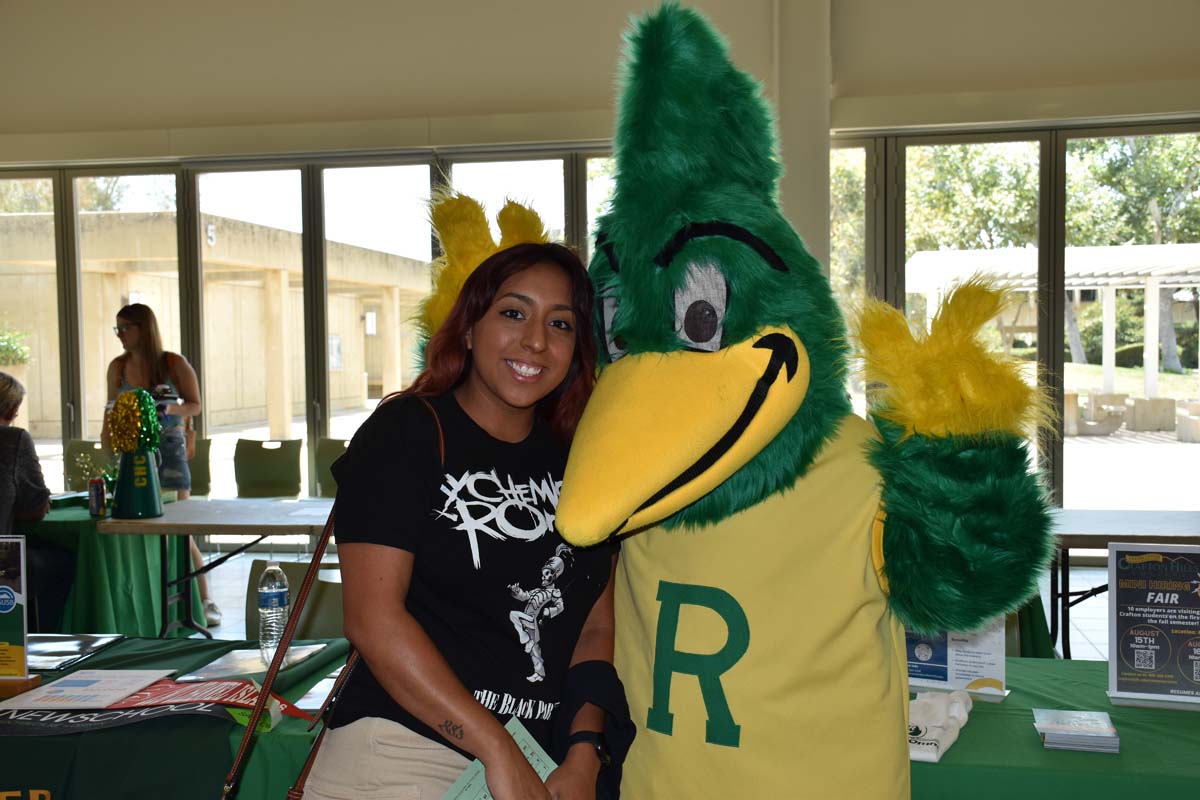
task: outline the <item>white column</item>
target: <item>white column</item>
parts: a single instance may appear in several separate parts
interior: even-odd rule
[[[1145,283],[1144,318],[1144,352],[1143,361],[1146,398],[1156,398],[1158,389],[1157,384],[1159,361],[1159,279],[1148,276]]]
[[[289,291],[289,280],[287,269],[264,270],[265,317],[264,344],[268,425],[270,437],[274,439],[287,439],[291,437],[292,408],[292,394],[291,341],[288,309]]]
[[[786,171],[780,186],[780,199],[784,214],[803,239],[808,250],[828,274],[829,250],[829,140],[832,73],[831,38],[831,0],[776,0],[771,5],[775,23],[773,46],[773,74],[765,81],[770,98],[776,106],[781,150]]]
[[[1104,392],[1110,394],[1115,392],[1116,290],[1114,286],[1106,286],[1101,289],[1102,299],[1102,346],[1103,384]]]
[[[390,286],[382,289],[382,301],[377,333],[380,338],[382,355],[382,392],[384,396],[401,389],[403,384],[401,326],[400,287]]]

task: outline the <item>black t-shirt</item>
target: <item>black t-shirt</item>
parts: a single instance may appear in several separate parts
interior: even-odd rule
[[[332,467],[338,486],[335,533],[338,543],[375,543],[404,549],[414,554],[413,575],[405,603],[462,682],[502,723],[515,714],[547,750],[550,746],[553,712],[562,696],[562,683],[585,619],[609,580],[612,546],[582,549],[566,546],[553,525],[567,450],[540,420],[522,443],[497,441],[473,421],[450,393],[432,398],[444,434],[445,464],[439,462],[436,425],[432,414],[418,398],[402,398],[383,404],[359,429],[346,452]],[[363,717],[388,718],[443,744],[448,744],[440,735],[401,708],[380,685],[363,660],[349,679],[330,724],[337,728]]]

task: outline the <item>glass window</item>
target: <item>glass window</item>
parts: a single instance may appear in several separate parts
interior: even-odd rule
[[[1200,281],[1200,134],[1076,138],[1067,142],[1065,302],[1063,505],[1068,508],[1200,510],[1196,481],[1200,467],[1200,387],[1197,368],[1197,299]]]
[[[583,246],[583,258],[586,265],[593,251],[598,218],[608,211],[615,187],[615,174],[616,162],[614,157],[587,158],[586,167],[587,177],[586,190],[587,236]]]
[[[83,317],[81,324],[83,366],[84,438],[99,439],[108,392],[106,383],[108,364],[125,351],[113,331],[117,312],[128,303],[143,303],[152,309],[157,319],[164,351],[180,351],[178,248],[176,221],[176,187],[174,175],[79,176],[74,179]]]
[[[1039,143],[1034,141],[909,146],[905,147],[905,256],[904,277],[907,316],[914,325],[926,329],[950,287],[976,274],[990,277],[1012,290],[1014,302],[981,330],[981,338],[994,351],[1004,351],[1025,361],[1025,377],[1031,386],[1037,384],[1037,314],[1039,174]],[[1029,430],[1031,467],[1034,460],[1036,434]]]
[[[237,496],[233,459],[237,439],[276,440],[299,439],[303,443],[301,452],[302,494],[307,492],[307,461],[304,312],[303,308],[301,178],[298,170],[208,173],[199,175],[201,266],[204,315],[204,391],[207,434],[211,439],[210,464],[213,497]]]
[[[848,325],[853,324],[857,311],[867,296],[866,255],[866,149],[861,147],[847,147],[830,150],[830,253],[829,276],[834,294]],[[866,400],[861,368],[856,362],[848,373],[847,386],[855,413],[866,416]]]
[[[64,487],[61,408],[59,342],[53,186],[50,178],[0,180],[0,283],[5,288],[0,294],[0,370],[15,376],[26,388],[26,398],[13,424],[28,430],[33,438],[47,486],[54,492],[62,492]]]
[[[565,240],[564,169],[562,159],[546,160],[475,162],[454,163],[452,167],[452,186],[455,190],[473,197],[482,203],[486,211],[494,238],[499,241],[500,236],[495,217],[508,198],[531,206],[538,212],[552,241]]]
[[[430,291],[431,232],[429,222],[430,166],[412,165],[329,169],[324,170],[324,196],[328,293],[326,298],[327,332],[330,337],[329,384],[330,401],[329,436],[349,440],[383,395],[407,387],[416,374],[416,329],[412,322],[420,302]],[[332,345],[336,341],[340,359],[335,363]]]

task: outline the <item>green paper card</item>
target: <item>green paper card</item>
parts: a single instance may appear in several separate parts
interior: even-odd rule
[[[554,762],[518,719],[514,715],[505,726],[543,782],[558,765]],[[493,800],[487,787],[484,766],[479,760],[474,760],[443,796],[443,800]]]

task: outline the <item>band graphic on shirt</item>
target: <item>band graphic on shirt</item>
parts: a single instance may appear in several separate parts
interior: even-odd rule
[[[565,607],[561,592],[556,585],[557,579],[561,577],[566,567],[565,557],[573,558],[573,552],[567,544],[560,544],[556,547],[555,555],[549,558],[541,569],[541,586],[527,591],[523,590],[517,582],[509,585],[513,598],[525,603],[524,609],[510,611],[510,619],[516,631],[519,641],[531,658],[534,672],[525,679],[532,683],[543,681],[546,676],[544,661],[540,646],[540,626],[543,618],[550,619],[562,613]]]
[[[497,540],[514,539],[533,542],[553,529],[561,481],[555,480],[549,473],[541,480],[530,479],[524,483],[516,483],[510,475],[501,480],[494,469],[486,472],[464,472],[459,478],[447,472],[440,488],[446,500],[440,510],[435,510],[435,514],[454,523],[453,528],[468,534],[474,567],[480,569],[479,533]]]

